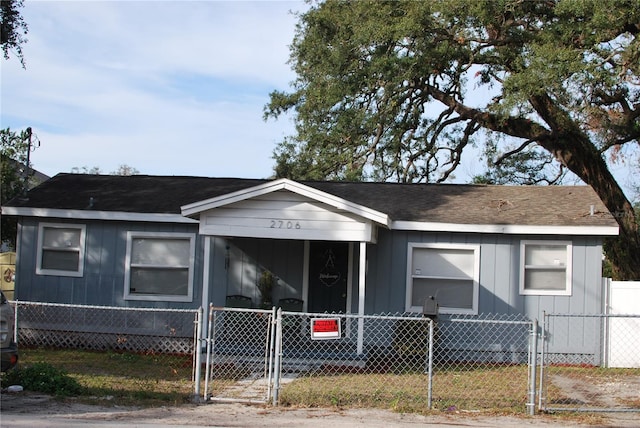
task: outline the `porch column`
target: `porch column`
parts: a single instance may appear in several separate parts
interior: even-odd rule
[[[357,345],[357,354],[363,354],[364,332],[364,320],[363,316],[365,311],[365,295],[366,273],[366,242],[360,242],[359,253],[359,271],[358,280],[359,278],[358,287],[358,316],[359,314],[358,322]]]
[[[204,239],[204,258],[203,262],[202,285],[202,299],[201,306],[207,315],[209,304],[209,290],[211,271],[210,259],[211,257],[211,247],[212,241],[211,236],[207,235]],[[204,339],[206,333],[206,328],[205,323],[208,316],[204,316],[202,321],[203,325],[202,331]]]
[[[209,306],[209,282],[211,278],[211,236],[208,235],[204,237],[204,263],[202,267],[202,308],[206,311]]]

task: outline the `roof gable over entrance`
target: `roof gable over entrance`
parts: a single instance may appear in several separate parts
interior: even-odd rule
[[[344,199],[287,179],[281,179],[181,207],[182,215],[200,219],[200,233],[208,235],[292,239],[375,242],[377,225],[389,227],[391,221],[387,215]]]

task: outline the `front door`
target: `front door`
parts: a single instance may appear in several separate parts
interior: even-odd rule
[[[308,312],[316,313],[331,312],[346,313],[348,275],[349,271],[349,243],[340,242],[310,241],[309,263]]]

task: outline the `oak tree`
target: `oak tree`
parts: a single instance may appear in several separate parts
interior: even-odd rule
[[[27,42],[26,35],[28,31],[28,27],[21,14],[19,9],[23,7],[23,0],[2,0],[0,3],[0,45],[1,43],[4,58],[8,60],[10,56],[8,52],[13,51],[19,59],[23,67],[25,67],[24,56],[23,57],[22,46]]]
[[[534,173],[521,182],[557,182],[556,175],[569,171],[594,189],[619,224],[620,238],[608,240],[605,246],[617,278],[640,279],[640,236],[632,205],[610,170],[611,162],[636,155],[640,141],[640,0],[518,0],[340,1],[315,2],[300,16],[291,49],[291,64],[296,76],[290,91],[273,91],[265,108],[265,119],[292,113],[297,131],[280,143],[274,152],[276,175],[299,179],[389,180],[404,182],[440,182],[450,178],[471,146],[484,153],[496,164]]]
[[[24,130],[19,132],[13,131],[9,128],[0,130],[0,204],[3,205],[8,201],[19,196],[25,195],[27,191],[32,185],[31,181],[34,171],[31,167],[28,155],[30,148],[30,143],[32,136],[32,132],[30,128]],[[16,241],[17,223],[17,219],[13,217],[1,216],[0,223],[0,244],[5,244],[10,248],[15,249]]]

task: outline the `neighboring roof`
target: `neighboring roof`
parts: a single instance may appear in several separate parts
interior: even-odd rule
[[[305,182],[301,184],[387,215],[393,223],[392,228],[430,230],[429,227],[414,228],[415,223],[462,225],[495,225],[591,227],[608,228],[611,235],[614,227],[617,234],[617,223],[589,186],[504,186],[449,184],[413,184],[350,182]],[[3,214],[23,215],[50,210],[71,210],[75,213],[115,212],[145,214],[180,215],[182,207],[263,185],[273,180],[138,175],[128,176],[73,174],[59,174],[29,192],[27,198],[10,201],[3,209]]]
[[[28,174],[32,176],[28,183],[30,188],[32,188],[49,179],[50,177],[39,171],[34,169],[30,169],[23,163],[6,156],[3,156],[3,162],[7,162],[11,164],[11,167],[15,168],[19,175],[21,179],[25,180],[24,179]]]

